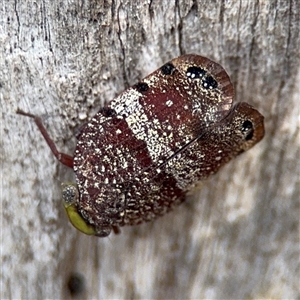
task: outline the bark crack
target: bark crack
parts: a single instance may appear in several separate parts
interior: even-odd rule
[[[125,68],[125,59],[126,55],[125,52],[125,48],[121,35],[121,30],[120,17],[120,13],[121,5],[120,5],[117,10],[117,19],[118,29],[117,34],[120,44],[122,54],[123,58],[122,69],[122,75],[124,79],[125,86],[128,87],[129,85],[127,76]]]
[[[48,43],[49,44],[49,48],[50,52],[53,52],[51,41],[50,27],[49,23],[47,19],[46,12],[46,7],[45,0],[43,0],[42,3],[43,20],[44,27],[45,39]]]
[[[251,58],[253,57],[253,53],[255,45],[255,41],[256,37],[255,35],[256,29],[257,23],[258,25],[259,11],[259,2],[257,1],[255,1],[254,6],[253,15],[254,17],[253,22],[251,26],[252,38],[250,43],[250,47],[249,56]],[[251,59],[250,60],[251,62]]]
[[[19,14],[17,8],[17,0],[15,0],[14,7],[15,12],[17,20],[18,26],[17,33],[18,31],[18,41],[19,43],[20,28],[20,19]]]
[[[183,23],[180,10],[179,0],[175,0],[175,7],[177,11],[178,16],[179,18],[177,27],[178,29],[178,43],[179,51],[180,55],[184,54],[184,52],[182,44],[182,31]],[[176,17],[176,14],[175,15]]]
[[[150,18],[151,22],[152,21],[154,14],[153,7],[152,9],[153,1],[154,0],[151,0],[149,1],[148,10]]]

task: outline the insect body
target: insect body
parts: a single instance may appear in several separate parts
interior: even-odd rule
[[[248,104],[240,103],[233,106],[233,87],[227,74],[221,66],[206,58],[196,55],[185,55],[174,59],[130,88],[126,90],[106,105],[83,127],[77,137],[77,143],[73,158],[59,154],[48,135],[48,140],[44,129],[39,126],[54,154],[65,164],[73,167],[76,177],[77,185],[66,184],[63,189],[63,199],[71,221],[75,227],[88,234],[108,236],[113,228],[126,225],[133,225],[152,220],[166,213],[185,200],[185,196],[202,180],[215,173],[232,158],[250,148],[262,139],[264,135],[263,116]],[[18,111],[24,115],[35,116]],[[36,123],[40,120],[35,117]]]

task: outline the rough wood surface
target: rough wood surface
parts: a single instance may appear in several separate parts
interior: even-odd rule
[[[77,298],[97,299],[295,299],[300,297],[299,288],[299,116],[300,50],[299,34],[300,10],[298,0],[266,1],[102,1],[3,0],[1,9],[0,23],[1,175],[1,299],[63,299],[72,297],[67,286],[68,278],[77,271],[85,278],[84,292],[78,293]],[[32,120],[15,114],[17,107],[42,117],[45,124],[60,150],[71,154],[75,146],[75,130],[96,112],[105,100],[110,100],[120,92],[170,59],[184,53],[195,53],[207,56],[222,64],[231,76],[236,90],[236,100],[249,102],[265,115],[266,136],[263,141],[225,167],[177,210],[152,223],[123,229],[121,234],[102,239],[85,236],[77,232],[67,221],[60,199],[60,182],[74,180],[72,172],[59,164],[52,155]]]

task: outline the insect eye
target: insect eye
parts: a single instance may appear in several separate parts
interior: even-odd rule
[[[245,136],[245,140],[247,141],[252,139],[254,132],[253,123],[251,121],[247,120],[243,122],[241,132],[242,130],[242,132]]]
[[[62,185],[62,196],[63,202],[65,207],[75,204],[79,196],[77,187],[74,184],[64,183]]]

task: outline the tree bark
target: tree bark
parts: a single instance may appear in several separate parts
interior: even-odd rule
[[[1,125],[1,199],[2,206],[1,299],[62,299],[66,298],[107,299],[288,299],[299,299],[299,169],[299,118],[300,46],[299,29],[300,13],[299,2],[295,0],[281,1],[106,1],[102,0],[78,1],[14,1],[4,0],[1,15],[0,97],[2,110]],[[230,163],[208,181],[186,202],[171,213],[153,222],[133,227],[124,227],[121,234],[102,239],[86,236],[78,232],[69,224],[62,207],[60,191],[61,182],[74,181],[73,172],[57,162],[31,119],[15,114],[17,107],[40,116],[60,151],[72,154],[76,143],[75,134],[79,127],[93,116],[105,101],[112,99],[123,90],[171,59],[184,53],[194,53],[209,57],[224,66],[231,78],[236,92],[236,100],[250,103],[265,116],[266,135],[262,142]],[[71,289],[68,284],[74,273],[80,273],[79,283]]]

